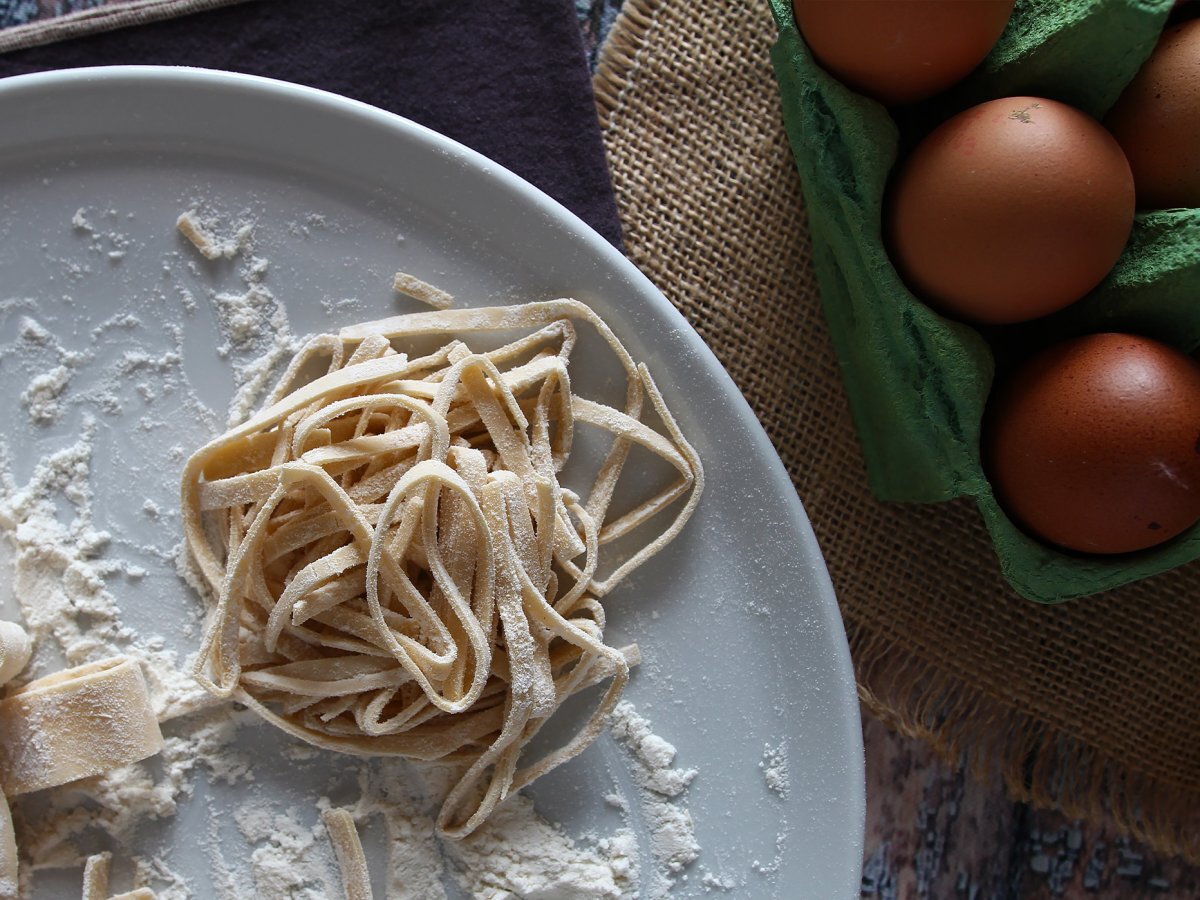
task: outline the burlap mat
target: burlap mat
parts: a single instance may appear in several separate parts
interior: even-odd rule
[[[1158,850],[1200,859],[1200,630],[1200,566],[1195,565],[1104,595],[1053,608],[1026,602],[1005,586],[974,506],[961,502],[919,507],[882,504],[872,498],[819,303],[799,187],[787,145],[768,54],[775,31],[766,4],[710,0],[703,3],[627,0],[602,56],[595,84],[629,255],[684,313],[721,359],[758,414],[791,473],[816,530],[840,600],[865,706],[903,733],[926,738],[947,759],[966,759],[979,774],[999,768],[1013,797],[1093,820],[1107,816]]]
[[[28,23],[0,30],[0,52],[16,50],[93,33],[151,22],[239,2],[245,0],[110,0],[107,4],[86,9],[73,13],[35,20]]]

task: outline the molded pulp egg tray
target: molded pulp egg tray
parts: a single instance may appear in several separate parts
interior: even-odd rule
[[[965,82],[922,104],[894,112],[850,90],[816,65],[795,24],[790,0],[770,0],[780,35],[771,53],[782,96],[785,123],[802,182],[823,304],[875,495],[882,500],[929,503],[967,496],[978,504],[1006,579],[1025,598],[1048,603],[1089,595],[1172,568],[1200,556],[1200,525],[1150,550],[1110,557],[1075,554],[1056,549],[1022,532],[1000,509],[981,463],[980,425],[994,377],[1049,343],[1086,332],[1127,331],[1162,340],[1190,354],[1200,346],[1200,210],[1182,209],[1138,213],[1130,241],[1113,271],[1093,293],[1054,316],[1017,326],[975,328],[941,317],[907,290],[885,252],[881,224],[885,187],[894,162],[923,135],[956,112],[988,99],[1017,95],[1043,96],[1065,102],[1101,118],[1153,49],[1172,5],[1171,0],[1019,0],[1007,29],[984,63]]]

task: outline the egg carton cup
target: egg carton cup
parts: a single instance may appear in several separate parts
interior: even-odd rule
[[[1029,95],[1059,100],[1101,118],[1152,51],[1173,4],[1168,0],[1019,0],[1005,32],[984,63],[960,85],[924,103],[895,112],[847,88],[817,65],[796,27],[790,0],[770,0],[779,35],[771,56],[781,92],[785,124],[802,182],[821,297],[875,496],[886,501],[936,503],[959,497],[974,498],[990,536],[1004,576],[1016,591],[1035,602],[1054,603],[1094,594],[1173,568],[1200,556],[1200,525],[1148,551],[1110,556],[1086,555],[1055,549],[1020,530],[998,504],[980,458],[981,423],[995,376],[1045,346],[1076,334],[1122,330],[1162,340],[1189,354],[1200,345],[1200,209],[1178,209],[1138,213],[1130,240],[1116,266],[1093,293],[1053,316],[1016,326],[975,328],[940,315],[908,291],[885,251],[882,218],[888,176],[904,150],[943,120],[972,105],[997,97]]]

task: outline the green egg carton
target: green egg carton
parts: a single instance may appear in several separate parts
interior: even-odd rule
[[[1102,117],[1153,49],[1172,5],[1171,0],[1018,0],[1012,19],[990,56],[961,85],[894,118],[884,106],[845,87],[817,65],[796,28],[790,0],[770,0],[780,36],[771,54],[781,91],[786,128],[801,178],[823,304],[876,497],[890,501],[932,503],[965,496],[974,499],[990,534],[1005,577],[1022,596],[1049,604],[1090,595],[1170,569],[1200,556],[1200,525],[1149,551],[1107,557],[1068,553],[1036,540],[1018,528],[998,505],[980,458],[981,423],[995,373],[1053,340],[1094,331],[1129,331],[1164,340],[1189,353],[1200,347],[1200,210],[1180,209],[1138,214],[1129,244],[1113,271],[1095,291],[1066,310],[1037,322],[984,331],[944,318],[909,292],[889,259],[882,236],[883,199],[889,174],[901,151],[937,123],[978,101],[1013,95],[1045,96]]]

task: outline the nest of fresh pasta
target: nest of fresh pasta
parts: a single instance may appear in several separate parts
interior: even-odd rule
[[[194,674],[209,691],[244,703],[281,728],[317,746],[364,755],[390,755],[459,765],[461,770],[438,815],[440,833],[459,838],[474,830],[505,796],[581,752],[597,736],[625,686],[638,650],[606,644],[603,597],[680,532],[699,500],[703,482],[701,463],[675,422],[645,365],[636,363],[601,318],[581,302],[562,300],[518,306],[419,313],[352,327],[314,338],[299,352],[260,411],[198,451],[184,468],[182,505],[187,544],[212,593],[212,607]],[[572,358],[582,325],[596,330],[624,375],[624,400],[611,406],[572,393]],[[529,742],[568,697],[605,682],[586,722],[557,748],[530,760]],[[673,474],[617,515],[613,500],[634,452],[649,452]],[[580,424],[608,436],[587,490],[570,490],[562,481]]]

